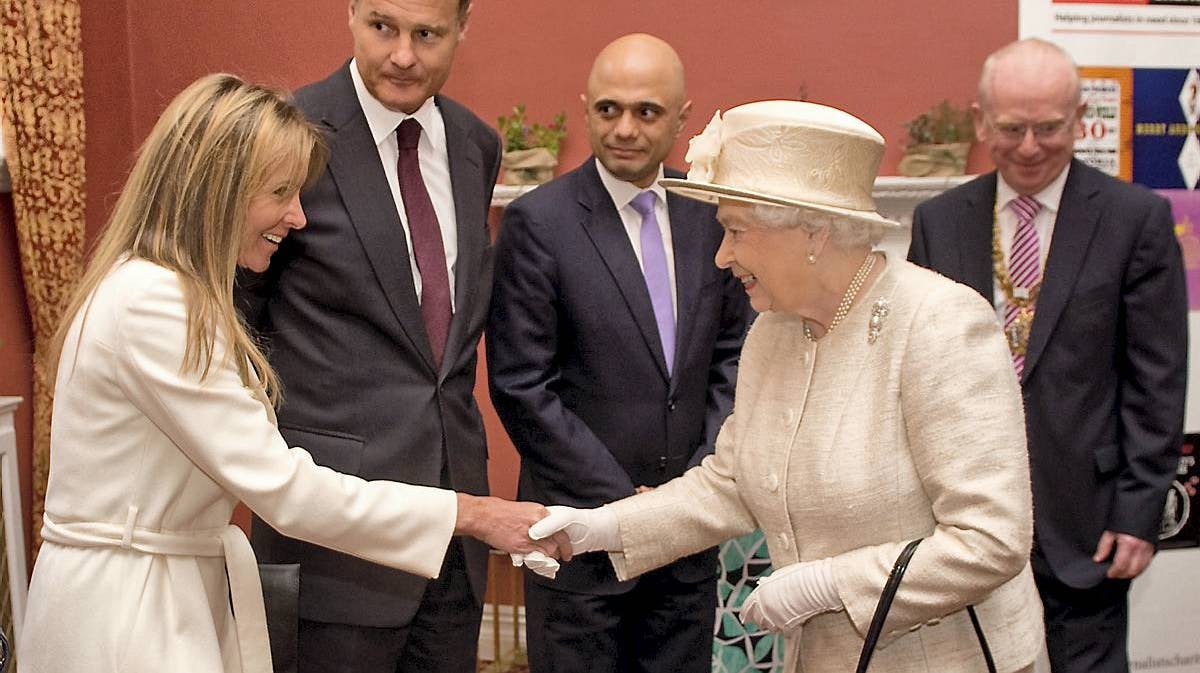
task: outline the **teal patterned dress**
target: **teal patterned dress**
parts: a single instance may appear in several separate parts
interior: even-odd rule
[[[718,602],[713,645],[713,673],[780,673],[783,668],[783,639],[771,633],[757,631],[754,627],[744,627],[739,618],[740,607],[755,586],[757,578],[770,574],[771,568],[767,545],[763,533],[757,530],[749,534],[722,543],[720,550],[720,575],[718,579]]]

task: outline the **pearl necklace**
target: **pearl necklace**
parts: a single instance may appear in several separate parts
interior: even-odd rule
[[[830,333],[847,315],[862,286],[873,267],[876,259],[875,253],[871,251],[854,275],[841,300],[827,329],[826,334]],[[803,327],[805,337],[810,341],[817,342],[817,338],[812,332],[806,320]]]

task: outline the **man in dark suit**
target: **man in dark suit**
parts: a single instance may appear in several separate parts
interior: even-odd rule
[[[475,496],[487,493],[486,446],[481,416],[473,398],[478,344],[490,298],[492,259],[486,217],[501,155],[497,135],[465,107],[437,93],[446,79],[468,18],[469,0],[351,0],[348,11],[355,58],[332,75],[297,92],[295,101],[326,135],[330,148],[328,168],[301,197],[309,225],[286,240],[266,276],[249,281],[240,295],[248,321],[263,333],[271,359],[286,392],[278,415],[282,434],[291,444],[306,447],[318,463],[351,475],[452,488]],[[299,659],[301,671],[473,673],[486,575],[488,544],[456,536],[449,545],[439,578],[429,581],[282,536],[256,518],[252,538],[260,561],[301,564]],[[481,525],[460,529],[502,549],[517,545],[542,507],[509,503],[460,497],[459,515]]]
[[[1168,202],[1147,190],[1112,178],[1073,159],[1073,144],[1084,108],[1076,66],[1060,48],[1032,38],[1005,46],[985,61],[974,111],[976,135],[988,148],[997,170],[920,205],[915,212],[910,259],[973,287],[996,305],[1023,389],[1034,501],[1035,535],[1032,564],[1045,609],[1048,654],[1054,672],[1127,671],[1127,593],[1130,581],[1146,568],[1154,553],[1165,496],[1176,465],[1183,420],[1186,361],[1186,285]]]
[[[617,39],[597,56],[583,97],[594,156],[577,169],[514,201],[505,212],[497,247],[496,281],[486,340],[492,399],[521,456],[520,497],[544,503],[593,508],[668,481],[710,453],[719,427],[732,406],[736,366],[749,315],[746,295],[734,277],[713,263],[723,233],[711,206],[668,194],[656,181],[692,104],[685,100],[682,64],[669,44],[648,35],[636,34]],[[683,673],[709,671],[715,609],[716,550],[709,550],[627,583],[617,582],[605,555],[590,554],[565,565],[554,582],[526,573],[525,591],[530,665],[533,673],[601,671]]]

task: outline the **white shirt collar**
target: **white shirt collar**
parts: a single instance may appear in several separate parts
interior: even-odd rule
[[[1056,178],[1038,193],[1033,195],[1047,213],[1051,215],[1056,215],[1059,208],[1066,179],[1070,169],[1070,162]],[[1001,174],[997,172],[997,181],[996,204],[998,208],[1005,208],[1010,201],[1018,197],[1018,193],[1006,182]]]
[[[394,134],[400,123],[410,117],[415,118],[421,125],[435,150],[444,151],[445,134],[435,132],[442,127],[433,118],[437,111],[433,96],[429,98],[411,115],[391,110],[386,107],[370,93],[361,77],[356,60],[352,59],[349,65],[351,76],[357,97],[365,116],[375,144],[378,146]]]
[[[658,196],[660,203],[666,204],[666,190],[658,183],[665,176],[661,163],[658,168],[658,174],[651,186],[644,189],[632,183],[621,180],[615,176],[601,163],[599,159],[595,158],[595,164],[601,180],[618,211],[628,205],[638,194],[648,190],[653,192]]]

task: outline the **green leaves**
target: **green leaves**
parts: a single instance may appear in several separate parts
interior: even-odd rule
[[[526,109],[524,104],[519,104],[514,107],[511,115],[501,115],[498,119],[498,130],[504,142],[504,152],[544,147],[557,156],[562,140],[566,134],[566,111],[557,114],[552,124],[547,126],[537,123],[529,124],[526,118]]]
[[[921,114],[905,124],[910,144],[937,144],[975,141],[974,126],[969,108],[960,108],[944,100],[929,111]]]

